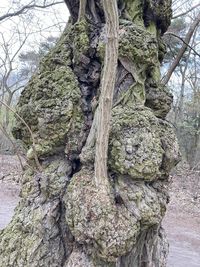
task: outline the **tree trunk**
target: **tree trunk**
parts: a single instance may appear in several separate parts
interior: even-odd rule
[[[166,30],[170,22],[171,14],[171,1],[140,1],[124,0],[118,1],[119,31],[119,49],[114,45],[113,56],[106,52],[110,38],[105,25],[110,14],[104,15],[104,5],[99,1],[81,1],[79,12],[79,0],[66,0],[71,16],[66,28],[57,44],[42,61],[38,70],[22,93],[18,106],[18,114],[24,119],[31,129],[35,142],[33,148],[29,132],[21,120],[17,119],[13,134],[25,143],[29,165],[24,173],[22,180],[21,199],[11,223],[0,233],[0,259],[2,267],[33,267],[37,266],[66,267],[78,266],[83,267],[165,267],[168,248],[164,232],[161,225],[168,201],[168,181],[169,171],[179,160],[179,151],[173,129],[165,119],[171,105],[171,96],[160,82],[159,66],[164,52],[161,36]],[[101,130],[99,121],[104,115],[107,119],[109,138],[108,149],[104,156],[107,162],[106,178],[110,190],[105,194],[95,181],[95,146]],[[102,99],[114,85],[111,122],[108,114],[102,114]],[[105,75],[101,75],[101,69],[118,57],[116,75],[114,69],[110,74],[110,82],[106,76],[107,86],[103,86]],[[38,170],[34,160],[36,152],[43,170]]]
[[[10,121],[10,116],[9,112],[10,112],[8,108],[6,106],[5,111],[5,118],[4,125],[5,129],[8,129]],[[10,108],[12,101],[13,95],[10,91],[8,94],[8,96],[6,102],[7,106],[9,106]]]

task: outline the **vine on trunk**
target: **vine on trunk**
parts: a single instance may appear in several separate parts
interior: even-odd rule
[[[103,74],[101,86],[101,92],[98,109],[97,118],[97,135],[96,142],[95,165],[95,176],[97,188],[103,186],[108,189],[109,184],[108,179],[107,164],[109,135],[111,114],[114,92],[116,79],[117,65],[118,61],[119,23],[117,1],[103,0],[103,7],[105,15],[106,21],[106,40],[104,63]]]

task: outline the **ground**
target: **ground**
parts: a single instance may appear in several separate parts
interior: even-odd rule
[[[199,189],[200,183],[200,172],[194,171],[189,173],[186,168],[181,167],[178,173],[172,175],[172,181],[170,193],[171,199],[166,215],[163,221],[164,228],[166,229],[167,234],[170,245],[170,251],[168,261],[168,267],[199,267],[200,265],[200,203]],[[20,178],[20,166],[16,156],[12,156],[0,155],[0,229],[3,229],[10,221],[14,211],[14,209],[19,199],[19,187],[18,183]]]

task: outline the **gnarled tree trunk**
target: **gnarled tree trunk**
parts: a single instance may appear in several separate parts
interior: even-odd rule
[[[165,267],[168,247],[161,224],[168,200],[168,180],[169,170],[179,161],[179,152],[173,130],[165,118],[170,108],[172,97],[160,82],[159,68],[165,51],[161,36],[166,30],[170,22],[171,14],[171,1],[134,0],[119,0],[116,5],[110,5],[108,0],[100,1],[90,0],[65,0],[71,13],[71,17],[58,43],[42,61],[38,70],[22,93],[18,106],[18,112],[31,128],[35,142],[34,148],[29,132],[21,120],[16,122],[13,132],[15,136],[23,141],[26,147],[29,163],[22,180],[21,199],[11,223],[0,233],[0,261],[2,267],[33,267],[37,266],[66,267],[80,266],[107,267]],[[95,172],[99,157],[97,148],[95,157],[96,140],[98,145],[102,122],[104,115],[106,119],[106,135],[109,133],[108,154],[104,152],[107,163],[106,172]],[[110,82],[106,75],[106,70],[110,71],[112,67],[106,69],[110,62],[117,64],[111,73]],[[112,104],[112,116],[102,113],[104,106]],[[116,36],[110,36],[107,29],[113,30],[111,22],[115,22]],[[116,21],[109,21],[113,14],[109,13],[114,6],[119,9],[114,11]],[[35,151],[42,169],[38,170],[35,161]],[[113,85],[115,91],[107,97],[101,94],[107,93]],[[109,42],[113,42],[113,51],[109,50]],[[101,177],[100,173],[105,173],[105,177]],[[102,190],[101,180],[105,186]],[[103,76],[107,80],[100,81]]]

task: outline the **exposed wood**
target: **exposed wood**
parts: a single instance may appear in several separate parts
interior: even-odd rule
[[[119,21],[118,12],[117,1],[103,0],[103,6],[106,18],[107,36],[106,50],[105,52],[104,65],[102,81],[101,88],[101,93],[99,103],[97,118],[97,137],[96,142],[95,165],[95,178],[97,186],[103,185],[107,185],[108,181],[107,174],[107,163],[108,145],[110,125],[111,111],[113,101],[113,97],[116,77],[118,58],[118,43]]]
[[[80,0],[79,6],[79,10],[78,21],[80,21],[83,17],[84,19],[85,14],[86,4],[87,4],[87,0]]]

